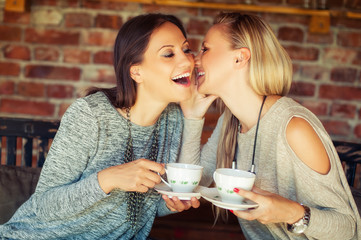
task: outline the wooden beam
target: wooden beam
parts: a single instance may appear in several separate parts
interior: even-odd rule
[[[3,8],[7,11],[21,12],[25,12],[27,9],[27,7],[26,0],[6,0],[5,7]]]

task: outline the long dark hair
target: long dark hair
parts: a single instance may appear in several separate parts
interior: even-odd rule
[[[153,32],[164,23],[169,22],[175,24],[180,29],[186,39],[186,32],[180,20],[176,17],[172,15],[168,15],[157,13],[151,13],[149,14],[139,15],[127,21],[120,29],[117,36],[114,47],[114,66],[116,77],[117,86],[112,88],[99,88],[93,87],[88,90],[86,95],[90,95],[99,91],[103,92],[114,106],[118,108],[130,107],[134,105],[136,98],[137,90],[135,81],[130,77],[130,67],[135,64],[141,63],[145,52],[148,46],[150,37]]]

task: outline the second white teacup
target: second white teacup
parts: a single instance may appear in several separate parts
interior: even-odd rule
[[[213,178],[216,184],[217,189],[221,197],[223,202],[238,204],[242,202],[245,199],[233,191],[234,188],[241,188],[247,190],[251,190],[254,184],[255,178],[255,174],[247,171],[237,169],[223,168],[219,168],[213,173]]]
[[[171,188],[173,192],[182,192],[180,193],[192,192],[199,184],[202,174],[203,167],[198,165],[191,164],[177,163],[167,163],[165,169],[167,175],[168,183],[162,177],[162,181],[166,184]]]

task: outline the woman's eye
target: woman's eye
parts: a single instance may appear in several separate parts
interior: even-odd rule
[[[191,53],[193,51],[189,48],[185,49],[182,51],[187,54]]]
[[[167,58],[170,58],[174,56],[174,53],[172,52],[170,53],[164,54],[163,56]]]
[[[204,47],[201,49],[202,53],[206,52],[208,49],[209,48]]]

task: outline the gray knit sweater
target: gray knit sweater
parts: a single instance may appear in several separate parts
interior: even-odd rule
[[[298,235],[289,232],[285,223],[271,224],[264,225],[257,221],[238,220],[247,239],[323,239],[332,240],[361,239],[361,223],[360,216],[346,180],[339,158],[330,138],[317,117],[305,108],[287,97],[283,97],[275,103],[260,121],[255,159],[256,180],[254,185],[260,188],[280,195],[284,197],[309,206],[311,210],[311,219],[308,227],[304,234]],[[330,172],[325,175],[319,174],[311,169],[299,159],[288,144],[286,138],[286,126],[293,117],[300,117],[306,119],[314,129],[322,141],[328,154],[331,164]],[[200,151],[200,136],[202,129],[203,121],[189,120],[185,121],[183,144],[180,158],[181,162],[190,162],[204,166],[203,175],[201,185],[209,185],[212,181],[212,175],[216,167],[216,155],[218,142],[223,120],[222,115],[211,137]],[[255,130],[255,126],[246,133],[238,135],[237,165],[239,169],[249,170],[251,166]]]
[[[166,206],[159,193],[152,189],[147,192],[141,212],[142,217],[135,228],[131,228],[130,224],[126,219],[127,208],[125,191],[115,190],[108,195],[103,192],[98,183],[97,174],[100,170],[124,163],[123,157],[127,142],[128,134],[127,120],[120,115],[110,103],[103,93],[99,92],[95,94],[79,99],[69,107],[63,118],[46,160],[35,192],[28,201],[23,204],[6,224],[0,226],[0,236],[6,239],[109,239],[146,239],[151,229],[155,216],[161,216],[172,213]],[[183,118],[180,108],[175,104],[170,104],[160,116],[159,147],[157,162],[175,162],[179,153],[183,126]],[[133,147],[136,160],[147,156],[150,149],[151,141],[149,141],[155,126],[144,127],[132,124]]]

